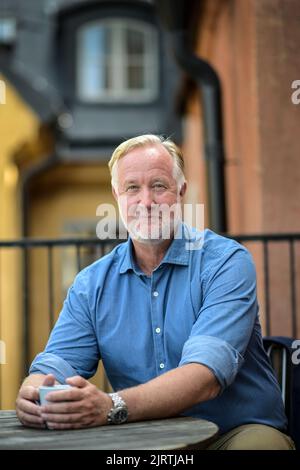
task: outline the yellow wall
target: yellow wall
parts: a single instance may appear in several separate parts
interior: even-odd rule
[[[96,165],[61,165],[55,167],[36,178],[31,187],[30,194],[30,201],[29,234],[31,238],[60,238],[77,234],[64,231],[67,222],[76,222],[95,221],[94,229],[90,235],[96,237],[96,208],[101,203],[114,203],[110,185],[110,177],[107,165],[94,164]],[[30,360],[34,358],[36,354],[43,350],[48,339],[50,327],[49,320],[48,261],[46,248],[30,249],[30,352]],[[65,294],[62,290],[62,264],[75,259],[75,248],[54,248],[53,253],[53,306],[55,321],[61,309]],[[91,381],[103,389],[107,386],[103,371],[102,365],[100,365],[98,374]],[[63,258],[67,251],[70,253],[70,258]],[[78,233],[78,237],[88,235]]]
[[[38,119],[4,78],[0,76],[6,85],[6,104],[0,104],[0,240],[18,238],[20,234],[20,223],[18,197],[20,179],[18,169],[13,160],[15,152],[26,142],[31,139],[37,134],[39,125]],[[21,366],[22,339],[21,288],[21,281],[20,277],[21,271],[20,257],[14,249],[0,250],[0,338],[6,345],[6,364],[0,365],[0,407],[4,409],[13,408],[22,375]]]
[[[64,226],[67,221],[97,220],[96,207],[101,203],[114,202],[111,194],[109,173],[106,164],[60,165],[46,171],[34,179],[31,184],[28,215],[29,237],[59,238],[70,234],[65,232]],[[51,133],[45,128],[12,86],[0,75],[0,80],[6,81],[6,104],[0,105],[0,240],[17,239],[21,237],[21,183],[23,171],[51,154],[53,145]],[[23,348],[23,316],[22,307],[23,298],[22,279],[22,259],[20,250],[7,248],[0,250],[0,336],[1,346],[5,345],[6,355],[6,363],[0,366],[0,409],[14,409],[18,389],[24,376],[22,356]],[[47,291],[48,287],[47,257],[44,250],[30,250],[29,287],[30,291],[29,316],[29,354],[31,359],[44,348],[49,334],[48,307]],[[55,250],[53,261],[54,282],[53,286],[55,319],[58,315],[62,305],[63,298],[61,274],[63,258],[60,250]],[[97,375],[92,381],[104,389],[108,386],[101,364]]]

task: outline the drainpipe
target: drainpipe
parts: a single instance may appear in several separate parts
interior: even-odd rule
[[[204,149],[207,171],[208,197],[210,220],[210,227],[217,232],[227,232],[226,221],[225,186],[224,163],[223,132],[222,119],[221,96],[221,88],[219,79],[215,71],[208,63],[191,53],[187,47],[186,34],[184,31],[177,31],[173,33],[173,42],[176,61],[181,68],[193,78],[198,85],[201,91],[202,105],[204,119],[203,121]]]
[[[163,5],[157,0],[156,1],[157,12],[160,18],[169,32],[176,61],[179,67],[195,81],[201,92],[201,101],[203,112],[203,121],[204,151],[206,163],[210,228],[217,232],[227,232],[226,213],[224,161],[223,134],[221,92],[220,82],[217,74],[210,64],[198,57],[190,50],[186,29],[184,29],[184,24],[185,2],[176,2],[178,7],[172,2],[165,0]]]

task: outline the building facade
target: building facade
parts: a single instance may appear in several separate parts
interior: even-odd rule
[[[183,148],[189,185],[185,203],[205,204],[205,226],[231,234],[300,232],[300,175],[298,129],[300,118],[300,105],[292,97],[300,77],[300,6],[298,0],[166,0],[162,1],[122,0],[2,0],[0,12],[0,122],[0,240],[23,238],[53,238],[94,236],[97,221],[96,210],[100,203],[113,203],[107,164],[113,149],[123,140],[139,134],[156,133],[170,136]],[[0,365],[1,408],[12,408],[23,373],[22,340],[24,333],[23,291],[24,281],[24,259],[18,250],[1,249],[0,257],[0,339],[6,346],[6,364]],[[36,249],[28,253],[25,274],[31,293],[26,320],[29,331],[29,359],[44,347],[49,331],[46,296],[48,265],[47,254]],[[273,334],[289,334],[290,323],[285,312],[289,311],[289,265],[286,261],[286,244],[270,248],[276,255],[270,270],[272,279],[271,306],[274,323]],[[53,309],[57,318],[66,291],[76,272],[70,251],[66,249],[53,252]],[[262,321],[264,326],[264,296],[261,247],[249,246],[255,258],[258,271]],[[300,247],[296,246],[296,271],[300,272]],[[94,381],[105,385],[101,369]],[[298,313],[300,309],[300,292],[296,299]]]

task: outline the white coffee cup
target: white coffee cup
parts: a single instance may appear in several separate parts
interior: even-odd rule
[[[46,397],[48,393],[58,391],[70,389],[72,387],[71,386],[66,384],[64,385],[44,386],[39,386],[39,396],[40,404],[42,405],[46,405],[50,403],[50,402],[47,401],[45,397]]]

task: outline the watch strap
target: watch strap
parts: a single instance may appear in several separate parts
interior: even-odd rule
[[[110,396],[113,402],[114,408],[121,407],[126,407],[127,409],[127,406],[125,402],[121,396],[117,393],[109,393],[108,395]]]
[[[126,422],[128,418],[128,409],[126,404],[122,397],[117,393],[110,393],[108,394],[112,400],[113,404],[113,408],[111,408],[107,416],[107,420],[108,424],[121,424]]]

